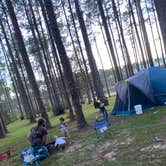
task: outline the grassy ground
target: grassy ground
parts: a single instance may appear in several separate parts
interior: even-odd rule
[[[96,139],[94,131],[91,126],[98,111],[94,109],[92,105],[84,105],[83,108],[86,119],[89,125],[88,129],[78,132],[76,129],[76,123],[69,123],[70,132],[74,143],[70,145],[62,152],[58,152],[43,161],[42,162],[42,166],[47,166],[45,165],[54,166],[97,166],[95,165],[112,166],[165,166],[166,160],[166,152],[165,154],[166,146],[166,107],[159,107],[144,111],[144,115],[133,115],[129,117],[111,117],[112,128],[114,135],[113,139],[107,131],[102,139]],[[29,124],[28,121],[18,121],[13,123],[8,126],[9,132],[8,137],[0,140],[0,151],[3,152],[6,148],[11,147],[15,147],[16,151],[12,153],[13,157],[8,161],[4,162],[0,162],[0,165],[4,165],[17,166],[21,165],[20,159],[18,154],[20,149],[28,148],[29,144],[26,138],[27,133],[34,124]],[[49,139],[54,135],[62,135],[57,127],[49,130]],[[54,117],[50,115],[52,125],[58,125],[58,121],[59,117]],[[155,142],[155,137],[157,136],[162,139],[162,142]],[[113,103],[113,99],[111,99],[110,102],[111,103],[107,110],[111,110]]]

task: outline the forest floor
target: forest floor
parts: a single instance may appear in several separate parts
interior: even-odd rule
[[[41,162],[42,166],[47,166],[45,165],[54,166],[97,166],[95,165],[111,166],[165,166],[166,160],[166,107],[157,107],[144,111],[144,114],[140,115],[134,115],[127,117],[117,117],[111,116],[110,118],[112,125],[113,137],[110,136],[108,131],[106,131],[105,135],[99,139],[96,138],[95,132],[92,128],[92,125],[97,114],[97,110],[94,109],[92,105],[84,105],[83,108],[86,119],[88,123],[88,127],[81,131],[77,131],[76,126],[76,122],[71,123],[71,122],[68,123],[73,143],[67,146],[65,150],[61,152],[57,152]],[[27,134],[30,129],[35,124],[30,124],[25,120],[21,121],[18,121],[8,125],[9,133],[7,138],[0,140],[0,153],[4,152],[6,148],[12,147],[15,149],[12,153],[12,157],[8,161],[0,162],[0,166],[21,166],[21,162],[19,156],[19,151],[26,148],[30,145],[26,138]],[[49,140],[55,135],[62,135],[58,128],[55,127],[49,130]],[[50,112],[50,118],[52,125],[57,126],[59,117],[53,117]],[[107,110],[111,110],[114,101],[111,99]],[[156,142],[155,137],[159,137],[162,141]]]

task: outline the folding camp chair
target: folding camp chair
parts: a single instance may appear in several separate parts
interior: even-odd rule
[[[107,120],[109,119],[103,116],[105,115],[101,116],[98,116],[96,119],[94,125],[93,123],[93,127],[96,133],[96,137],[99,138],[100,138],[100,136],[108,130],[109,130],[111,137],[113,135],[111,127],[111,124],[109,120]]]
[[[40,160],[48,157],[49,155],[47,148],[44,146],[39,146],[35,147],[31,147],[25,150],[20,151],[20,156],[23,163],[23,166],[41,166],[40,161]]]

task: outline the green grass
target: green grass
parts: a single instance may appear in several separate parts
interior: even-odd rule
[[[84,114],[89,125],[90,126],[86,129],[78,132],[76,129],[76,122],[72,123],[68,123],[72,139],[74,140],[74,143],[66,148],[65,151],[56,153],[43,161],[42,162],[43,166],[47,165],[52,166],[78,166],[94,166],[98,165],[111,166],[160,166],[165,165],[166,161],[166,152],[165,154],[166,146],[166,113],[165,111],[166,107],[159,107],[144,111],[144,115],[133,115],[129,117],[111,117],[112,128],[114,135],[113,139],[108,133],[105,133],[104,137],[99,139],[99,140],[95,138],[95,133],[91,126],[97,114],[98,110],[94,110],[93,105],[83,105]],[[23,121],[17,121],[9,125],[8,126],[9,133],[6,138],[0,140],[0,149],[2,153],[6,148],[11,147],[15,147],[16,151],[12,153],[13,157],[7,162],[0,162],[0,165],[18,166],[22,164],[19,158],[19,150],[26,148],[30,145],[27,139],[27,134],[30,129],[34,124],[30,124],[25,120]],[[57,127],[49,130],[49,140],[55,135],[62,135]],[[49,113],[51,124],[57,126],[59,117],[54,117]],[[113,105],[114,99],[113,96],[110,101],[110,105],[108,106],[109,114]],[[154,139],[156,136],[160,137],[163,141],[159,143],[155,142]],[[67,114],[64,116],[67,117]]]

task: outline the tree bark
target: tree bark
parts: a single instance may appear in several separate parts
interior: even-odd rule
[[[142,11],[140,3],[140,0],[134,0],[138,13],[138,17],[140,22],[140,25],[142,29],[143,37],[145,42],[146,50],[149,62],[151,67],[154,66],[152,55],[150,47],[150,45],[146,29],[145,25],[145,21],[144,20]]]
[[[7,130],[6,126],[2,112],[2,105],[0,102],[0,138],[4,138],[6,136]]]
[[[27,72],[28,78],[32,88],[38,104],[41,115],[46,121],[47,125],[47,127],[51,127],[51,125],[47,114],[43,103],[41,94],[38,87],[30,62],[26,49],[24,43],[22,35],[18,24],[16,16],[14,10],[13,6],[10,0],[5,0],[11,20],[15,33],[16,41],[17,41],[17,45],[21,54]]]
[[[46,26],[50,39],[51,46],[53,55],[54,61],[57,65],[58,70],[60,75],[60,79],[62,82],[63,87],[64,89],[65,95],[67,102],[69,110],[69,116],[71,121],[74,120],[74,116],[73,109],[71,104],[69,95],[67,89],[63,73],[62,68],[60,64],[60,62],[57,52],[54,41],[51,28],[48,20],[44,5],[42,1],[40,0],[39,1],[41,8],[42,12],[42,16],[43,15]]]
[[[81,30],[85,46],[86,51],[88,58],[89,63],[91,71],[93,83],[95,88],[97,98],[98,98],[104,102],[106,101],[106,99],[104,95],[103,87],[101,82],[98,70],[96,64],[93,54],[89,40],[87,31],[83,17],[82,11],[81,11],[79,3],[79,0],[74,0],[77,15]]]
[[[97,0],[98,6],[102,20],[104,28],[108,43],[111,53],[114,67],[118,82],[119,81],[120,81],[122,80],[119,69],[115,55],[115,54],[111,38],[109,31],[108,26],[105,15],[104,10],[102,5],[102,1],[101,0]]]
[[[71,16],[72,24],[73,22],[74,29],[76,36],[76,40],[78,44],[81,56],[85,70],[87,79],[88,81],[92,96],[94,102],[95,101],[94,86],[93,88],[92,82],[90,78],[90,74],[89,74],[85,58],[83,52],[83,51],[80,40],[76,26],[76,21],[75,23],[74,15],[72,9],[71,3],[70,0],[68,0],[69,8]]]
[[[143,49],[140,37],[137,26],[134,14],[133,9],[131,2],[131,0],[129,0],[129,10],[131,14],[134,26],[136,32],[137,40],[138,38],[138,43],[140,48],[142,60],[144,66],[146,69],[147,66],[144,53],[143,50]]]
[[[119,19],[117,8],[114,0],[112,0],[113,10],[115,18],[117,21],[119,27],[120,33],[122,40],[124,50],[126,55],[126,59],[127,67],[129,72],[129,76],[132,76],[134,74],[130,58],[128,50],[124,36],[123,28],[122,27],[122,23],[120,21],[120,17]]]
[[[24,107],[24,109],[29,118],[31,123],[35,122],[35,119],[30,106],[28,101],[28,97],[23,84],[20,74],[16,65],[12,50],[10,46],[9,40],[8,39],[3,25],[1,19],[0,20],[0,25],[5,39],[9,53],[13,63],[12,63],[14,71],[18,80],[19,88],[18,88],[20,96],[21,96],[22,103]]]
[[[73,48],[75,54],[76,60],[78,64],[82,77],[85,88],[85,90],[87,94],[89,102],[89,104],[91,103],[90,98],[90,94],[88,82],[86,75],[86,74],[83,69],[81,65],[80,58],[79,60],[78,52],[77,52],[73,37],[71,31],[71,30],[67,16],[66,11],[64,6],[64,2],[61,0],[62,7],[64,12],[65,20],[66,20],[67,26],[71,40],[71,41]]]
[[[159,23],[161,30],[161,32],[163,40],[165,52],[166,54],[166,20],[165,22],[166,16],[166,1],[164,0],[154,0],[155,5],[157,14],[158,16]]]
[[[159,30],[160,32],[159,28],[160,30],[160,28],[158,24],[157,16],[156,13],[155,4],[153,2],[155,1],[151,0],[153,13],[154,18],[157,31],[157,32],[159,39],[160,46],[161,50],[161,52],[162,56],[161,54],[162,58],[164,67],[166,67],[166,61],[164,53],[165,51],[164,47],[162,43],[162,38],[161,40],[162,36],[160,34]]]
[[[77,117],[77,127],[80,128],[84,128],[87,124],[85,118],[83,114],[82,109],[80,102],[78,93],[74,79],[70,63],[65,50],[61,37],[58,27],[56,19],[56,14],[55,16],[53,5],[51,0],[43,0],[43,2],[45,6],[46,11],[48,16],[50,25],[52,32],[53,37],[55,42],[56,43],[60,58],[62,66],[64,71],[64,75],[67,81],[67,83],[70,93],[72,97],[73,106],[74,106]],[[40,0],[41,2],[42,4],[42,1]]]

